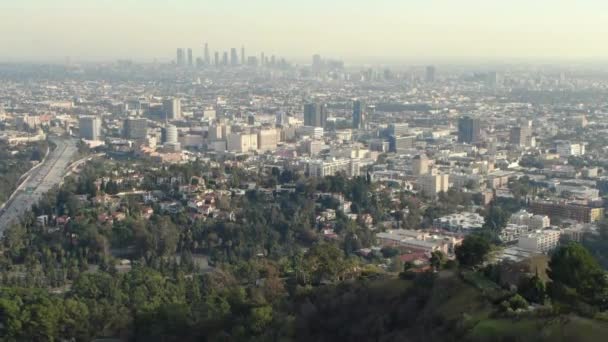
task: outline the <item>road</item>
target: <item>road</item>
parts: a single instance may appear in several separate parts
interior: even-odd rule
[[[37,203],[43,195],[56,185],[62,181],[70,164],[72,157],[77,153],[76,141],[72,139],[52,138],[50,140],[57,146],[48,156],[41,166],[32,171],[26,179],[17,188],[0,213],[0,238],[3,234],[5,229],[14,223],[17,223],[27,210],[31,208],[33,204]]]

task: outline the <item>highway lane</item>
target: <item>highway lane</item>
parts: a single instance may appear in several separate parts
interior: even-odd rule
[[[4,207],[0,213],[0,236],[2,236],[5,229],[14,223],[18,222],[27,210],[31,208],[33,204],[37,203],[43,195],[56,185],[60,183],[66,174],[68,166],[77,151],[76,141],[72,139],[51,138],[51,142],[55,143],[56,147],[49,155],[42,165],[32,172],[15,191],[12,197]]]

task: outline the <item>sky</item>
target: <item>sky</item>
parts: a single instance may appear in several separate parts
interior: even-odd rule
[[[0,0],[0,61],[60,60],[69,56],[72,60],[113,60],[117,58],[166,61],[174,59],[176,47],[193,48],[195,56],[201,55],[203,43],[208,42],[211,51],[223,51],[244,45],[248,54],[266,53],[309,61],[312,54],[358,62],[377,60],[403,60],[436,61],[484,59],[491,60],[587,60],[602,61],[608,58],[608,1],[604,0],[78,0]]]

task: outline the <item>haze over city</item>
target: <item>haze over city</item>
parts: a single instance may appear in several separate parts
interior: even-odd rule
[[[0,341],[144,342],[435,342],[605,342],[608,335],[608,62],[608,1],[507,0],[0,0]]]
[[[204,0],[150,1],[122,0],[97,1],[93,0],[5,0],[0,3],[0,61],[62,61],[66,56],[75,61],[96,61],[123,58],[137,60],[170,60],[175,47],[182,46],[201,50],[203,42],[208,42],[212,49],[225,50],[243,45],[250,51],[278,54],[297,61],[308,61],[310,55],[317,53],[347,60],[352,63],[427,61],[441,62],[500,61],[545,61],[566,60],[601,61],[608,56],[608,45],[604,43],[608,30],[608,2],[596,0],[567,1],[563,0],[508,1],[460,0],[382,0],[290,1],[268,0],[248,1],[238,0],[216,1]]]

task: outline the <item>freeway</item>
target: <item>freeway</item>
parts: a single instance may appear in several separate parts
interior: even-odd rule
[[[47,157],[41,165],[31,172],[15,191],[0,212],[0,238],[3,234],[5,229],[9,227],[12,223],[17,223],[27,210],[31,208],[33,204],[37,203],[41,197],[53,187],[61,182],[66,174],[67,169],[73,157],[77,151],[76,141],[72,139],[52,138],[50,140],[57,146]]]

